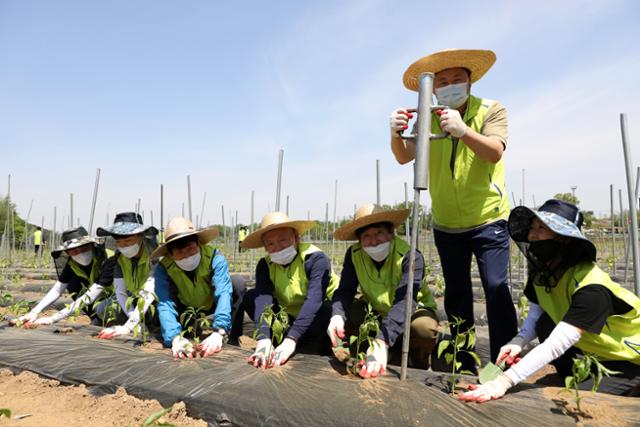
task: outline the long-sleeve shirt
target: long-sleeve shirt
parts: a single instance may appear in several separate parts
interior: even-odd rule
[[[128,316],[128,321],[123,325],[133,331],[140,321],[140,312],[136,304],[132,304],[128,306],[127,301],[129,297],[140,298],[144,301],[142,309],[143,316],[149,307],[153,302],[155,298],[155,284],[154,275],[155,265],[151,266],[146,280],[143,286],[139,291],[137,295],[133,295],[127,290],[126,285],[120,265],[116,262],[114,269],[114,277],[113,281],[116,298],[123,311]],[[132,262],[138,262],[135,258]]]
[[[383,320],[377,338],[381,339],[386,342],[389,346],[393,346],[398,338],[403,334],[404,330],[406,299],[410,257],[408,252],[402,259],[402,276],[400,282],[397,286],[392,306],[387,315]],[[351,247],[346,251],[339,287],[334,293],[332,301],[332,315],[340,315],[346,319],[358,289],[359,283],[351,255]],[[413,304],[412,311],[415,311],[417,304],[417,295],[420,289],[424,273],[424,261],[421,253],[416,250],[413,289]],[[384,261],[376,264],[379,268],[383,265]]]
[[[315,252],[308,255],[304,261],[304,269],[308,280],[306,297],[298,315],[286,333],[286,337],[297,341],[306,333],[323,303],[331,276],[331,270],[327,256],[321,252]],[[261,337],[270,338],[270,328],[265,324],[259,322],[260,316],[267,305],[274,303],[274,285],[270,278],[268,264],[263,257],[256,266],[256,294],[254,318]]]
[[[177,288],[168,275],[163,265],[159,263],[155,272],[155,280],[156,292],[159,300],[158,305],[158,311],[164,345],[170,346],[173,338],[182,332],[182,327],[179,321]],[[233,288],[226,259],[217,249],[211,261],[211,268],[213,272],[211,284],[211,289],[216,305],[212,325],[213,330],[222,329],[230,332],[231,326],[231,309]]]

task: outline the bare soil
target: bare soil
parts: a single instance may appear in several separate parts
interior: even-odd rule
[[[84,385],[76,386],[64,386],[57,381],[44,378],[27,371],[15,375],[9,370],[3,368],[0,372],[0,407],[10,409],[12,413],[12,420],[0,416],[0,426],[16,426],[85,427],[89,424],[93,427],[130,426],[139,426],[151,415],[164,409],[157,400],[142,400],[128,395],[123,388],[119,388],[115,394],[98,397],[93,396]],[[207,422],[188,417],[184,403],[179,402],[174,404],[171,412],[163,416],[159,421],[185,427],[207,427]]]
[[[624,416],[630,414],[622,414],[618,408],[613,408],[607,401],[610,396],[599,393],[595,393],[588,391],[580,391],[581,402],[580,403],[580,411],[577,410],[576,404],[574,398],[574,394],[561,387],[544,387],[543,392],[544,396],[552,400],[563,413],[571,417],[576,421],[577,425],[586,426],[619,427],[629,426]]]

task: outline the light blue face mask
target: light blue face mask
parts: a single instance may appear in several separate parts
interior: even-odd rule
[[[458,84],[453,84],[435,89],[435,94],[439,104],[444,105],[452,109],[456,109],[463,105],[467,100],[469,96],[468,89],[468,83],[460,83]]]

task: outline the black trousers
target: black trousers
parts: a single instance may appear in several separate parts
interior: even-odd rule
[[[599,384],[598,392],[624,396],[631,396],[640,397],[640,365],[625,361],[606,361],[601,363],[607,368],[622,373],[613,375],[609,377],[604,376]],[[576,347],[571,347],[566,352],[551,363],[556,368],[558,375],[564,378],[572,375],[573,359],[578,357],[583,354],[581,350]],[[544,312],[536,324],[536,333],[541,343],[547,339],[556,325],[550,317]],[[579,388],[582,390],[591,390],[593,386],[593,381],[590,377],[589,379],[580,384]]]

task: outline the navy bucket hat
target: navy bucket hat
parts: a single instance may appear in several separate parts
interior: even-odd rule
[[[509,217],[508,223],[510,236],[516,243],[529,243],[528,236],[533,218],[536,217],[541,221],[556,234],[574,239],[574,243],[579,246],[584,251],[585,257],[588,261],[595,261],[597,252],[594,244],[585,237],[581,230],[584,219],[583,215],[575,205],[561,200],[553,199],[547,201],[536,211],[524,206],[519,206],[513,209]]]
[[[152,226],[144,226],[141,215],[134,212],[123,212],[116,215],[113,225],[105,227],[98,227],[95,233],[99,236],[129,236],[139,234],[149,234],[154,235],[158,234],[158,230]]]

